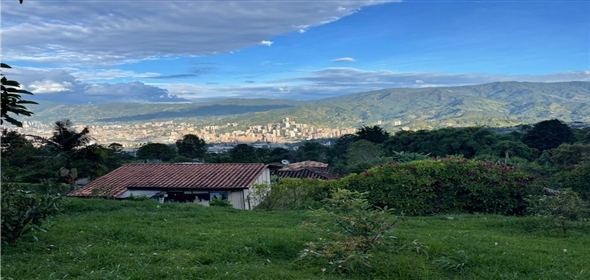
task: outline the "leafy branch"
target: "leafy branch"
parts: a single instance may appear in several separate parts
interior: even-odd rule
[[[23,100],[22,99],[21,95],[25,94],[32,95],[34,94],[30,92],[20,88],[21,86],[19,82],[12,80],[8,80],[3,73],[0,73],[1,79],[1,113],[0,124],[4,124],[4,120],[18,127],[22,127],[22,122],[21,122],[8,114],[30,116],[34,113],[27,109],[25,105],[32,104],[39,104],[33,101]],[[8,69],[13,68],[6,64],[1,62],[1,68],[6,68]]]

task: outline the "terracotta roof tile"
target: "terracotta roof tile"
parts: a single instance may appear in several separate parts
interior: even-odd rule
[[[68,196],[100,196],[117,197],[124,193],[128,188],[191,188],[200,189],[205,188],[209,189],[230,188],[249,188],[261,174],[267,165],[261,163],[245,164],[241,164],[127,164],[91,182],[83,187],[68,194]]]
[[[280,170],[297,170],[305,168],[327,168],[328,164],[320,162],[312,161],[301,161],[303,162],[299,162],[293,163],[285,166]]]
[[[326,163],[319,162],[313,161],[301,161],[303,162],[298,162],[287,165],[277,170],[277,168],[271,169],[271,174],[274,175],[285,178],[306,178],[325,179],[329,179],[333,177],[330,169]]]
[[[272,175],[275,175],[282,178],[297,178],[304,179],[302,178],[319,179],[329,179],[329,178],[321,174],[312,171],[308,169],[299,169],[301,170],[293,171],[276,171],[272,172]]]

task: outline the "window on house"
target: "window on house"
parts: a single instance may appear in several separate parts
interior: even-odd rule
[[[229,197],[229,193],[227,192],[210,192],[210,200],[217,199],[223,200],[227,200]]]

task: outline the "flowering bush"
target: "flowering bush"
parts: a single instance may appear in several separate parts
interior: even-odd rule
[[[382,207],[386,206],[408,215],[428,215],[440,213],[453,213],[464,212],[471,213],[524,214],[527,205],[524,198],[535,191],[531,185],[534,178],[517,167],[493,163],[470,160],[458,157],[448,157],[441,159],[434,159],[400,163],[394,162],[370,169],[360,174],[353,174],[335,182],[331,182],[336,188],[344,188],[354,191],[370,193],[368,200],[372,205]]]

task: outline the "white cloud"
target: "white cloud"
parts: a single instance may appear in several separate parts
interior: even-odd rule
[[[68,92],[72,90],[73,84],[69,82],[59,82],[44,80],[42,81],[35,81],[27,86],[25,87],[30,89],[30,91],[36,94],[52,93],[63,92]]]
[[[169,56],[205,56],[217,53],[226,53],[262,44],[270,46],[272,37],[295,32],[303,32],[309,28],[331,22],[356,12],[362,7],[390,2],[394,0],[375,1],[369,0],[345,1],[310,1],[303,4],[298,1],[154,1],[145,0],[125,1],[102,1],[78,0],[65,3],[58,1],[31,1],[24,5],[10,2],[4,3],[1,13],[2,23],[2,54],[5,61],[27,61],[31,62],[90,66],[99,65],[103,66],[126,63]]]
[[[35,95],[27,99],[39,101],[50,101],[68,103],[89,103],[132,102],[178,102],[187,101],[171,94],[165,89],[159,87],[146,84],[138,81],[126,83],[89,83],[76,78],[71,72],[81,71],[77,69],[43,69],[27,67],[11,68],[5,74],[12,79],[17,80],[22,84],[25,89],[31,91]],[[128,76],[133,76],[131,73],[122,72]],[[113,71],[111,76],[116,75],[117,71]],[[103,76],[107,76],[106,71]]]
[[[177,84],[158,84],[157,86],[167,89],[170,93],[189,100],[197,100],[214,97],[221,98],[276,98],[299,99],[315,99],[353,93],[390,88],[412,88],[425,87],[470,85],[501,81],[555,82],[576,80],[581,81],[590,81],[590,74],[583,71],[550,74],[544,75],[517,76],[477,74],[416,73],[402,73],[384,70],[376,71],[368,71],[351,68],[327,68],[308,72],[302,77],[256,83],[256,85],[250,84],[229,85],[225,86],[211,85]]]
[[[270,41],[268,41],[264,40],[259,43],[262,45],[270,46],[275,42]]]
[[[331,60],[331,62],[355,62],[356,60],[354,58],[350,57],[341,57],[343,58],[339,58]]]
[[[275,98],[298,99],[315,99],[353,93],[390,88],[411,88],[441,86],[471,85],[502,81],[554,82],[569,81],[590,81],[590,71],[569,72],[540,75],[512,75],[468,74],[453,74],[426,72],[404,73],[386,70],[377,70],[373,71],[342,67],[304,71],[299,71],[299,77],[268,81],[256,79],[256,83],[241,82],[231,85],[180,83],[144,83],[139,81],[127,83],[91,83],[77,79],[71,72],[80,71],[76,69],[59,69],[45,70],[33,68],[20,68],[10,69],[8,76],[21,82],[25,88],[34,92],[37,101],[43,100],[72,103],[143,102],[175,102],[196,101],[217,98]],[[122,75],[133,75],[123,71]],[[22,75],[23,70],[28,75]],[[114,71],[114,75],[120,72]]]
[[[109,80],[121,78],[156,78],[161,76],[160,74],[151,72],[142,73],[138,73],[131,71],[127,71],[116,69],[96,69],[92,70],[77,70],[72,72],[73,76],[80,80]]]

